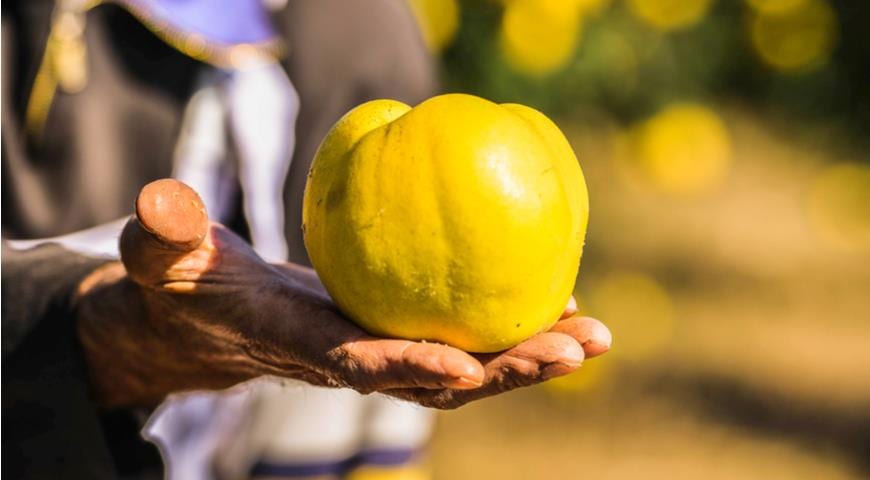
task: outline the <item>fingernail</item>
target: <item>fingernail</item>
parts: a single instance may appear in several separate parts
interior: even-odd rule
[[[568,303],[565,310],[573,313],[577,312],[578,308],[578,306],[575,297],[572,295],[569,299]]]
[[[612,333],[607,329],[600,329],[595,331],[591,337],[582,345],[588,357],[590,355],[597,355],[605,352],[609,350],[612,344]]]
[[[545,366],[541,371],[540,375],[542,380],[547,380],[570,373],[577,369],[581,366],[582,362],[578,363],[555,362]]]
[[[578,309],[576,300],[573,295],[569,299],[567,304],[560,317],[560,320],[563,319],[569,318],[577,313]]]
[[[463,390],[479,388],[481,385],[482,387],[482,382],[478,382],[464,377],[458,377],[448,382],[445,386],[449,388],[460,389],[465,389]]]
[[[591,341],[605,347],[609,348],[612,343],[612,334],[609,329],[604,329],[601,331],[596,333],[590,340]]]

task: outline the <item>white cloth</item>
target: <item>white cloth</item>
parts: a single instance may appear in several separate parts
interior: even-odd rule
[[[65,235],[55,237],[31,240],[9,240],[8,242],[13,249],[28,249],[46,243],[58,243],[69,250],[96,257],[115,259],[119,258],[119,248],[118,244],[121,232],[128,219],[125,217],[99,226]]]
[[[213,220],[226,221],[233,195],[233,186],[237,178],[242,190],[245,217],[249,227],[253,247],[265,260],[284,261],[288,255],[284,231],[283,190],[295,143],[295,124],[299,108],[299,97],[279,63],[257,65],[238,70],[207,70],[200,77],[198,87],[186,109],[174,161],[174,177],[186,183],[199,192]],[[230,138],[234,141],[232,149],[228,142]],[[234,162],[232,153],[239,156]]]

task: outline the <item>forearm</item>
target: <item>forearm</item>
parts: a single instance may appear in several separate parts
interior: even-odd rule
[[[81,346],[76,338],[74,308],[71,298],[80,280],[103,262],[72,253],[55,245],[24,251],[3,248],[3,330],[3,352],[2,371],[3,399],[4,473],[7,461],[21,467],[20,471],[12,467],[12,471],[29,472],[36,478],[85,478],[94,475],[93,460],[106,458],[107,451],[100,445],[94,448],[79,443],[102,437],[102,426],[96,411]],[[61,462],[62,457],[52,457],[51,449],[60,447],[68,460]],[[13,472],[9,478],[22,478]]]
[[[10,352],[15,351],[37,325],[47,320],[66,322],[72,327],[72,297],[80,281],[92,271],[108,261],[78,254],[70,251],[56,244],[49,244],[27,249],[17,249],[4,240],[2,251],[2,318],[3,324],[2,347],[4,359]]]

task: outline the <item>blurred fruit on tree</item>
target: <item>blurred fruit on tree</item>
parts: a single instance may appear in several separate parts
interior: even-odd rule
[[[647,120],[635,126],[630,134],[630,162],[646,182],[663,192],[678,195],[695,195],[711,191],[726,177],[732,162],[732,149],[729,133],[722,120],[712,109],[699,104],[677,103],[668,106]]]
[[[460,22],[460,7],[457,0],[407,0],[411,10],[417,22],[426,45],[433,53],[439,53],[449,46],[455,38]]]
[[[794,0],[773,2],[769,5],[758,0],[750,2],[756,11],[750,15],[749,30],[752,44],[756,53],[765,64],[775,69],[787,72],[805,71],[821,66],[829,57],[836,44],[837,38],[837,20],[834,12],[826,0]],[[770,5],[777,5],[776,9]]]
[[[501,22],[500,43],[502,53],[510,66],[520,72],[534,76],[545,75],[564,67],[571,59],[580,37],[582,25],[579,13],[579,3],[574,0],[511,0],[505,7]]]
[[[675,323],[675,315],[673,303],[669,294],[665,287],[653,277],[645,273],[634,271],[614,271],[602,278],[589,290],[588,294],[580,297],[581,312],[600,318],[606,318],[614,338],[614,347],[612,351],[612,361],[624,361],[633,362],[647,359],[656,354],[667,345],[672,336]]]

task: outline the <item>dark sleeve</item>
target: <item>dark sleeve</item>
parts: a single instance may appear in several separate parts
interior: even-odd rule
[[[13,250],[3,242],[2,258],[2,475],[7,478],[87,478],[92,479],[115,478],[113,462],[106,445],[96,407],[91,398],[87,382],[84,363],[77,340],[70,299],[78,283],[89,273],[105,261],[90,258],[68,251],[57,245],[51,244],[24,251]]]
[[[27,250],[16,250],[10,247],[7,242],[3,242],[2,249],[2,356],[4,360],[19,347],[22,342],[40,321],[46,318],[50,312],[68,310],[70,300],[78,283],[88,274],[107,261],[93,258],[69,251],[56,244],[46,244]]]

